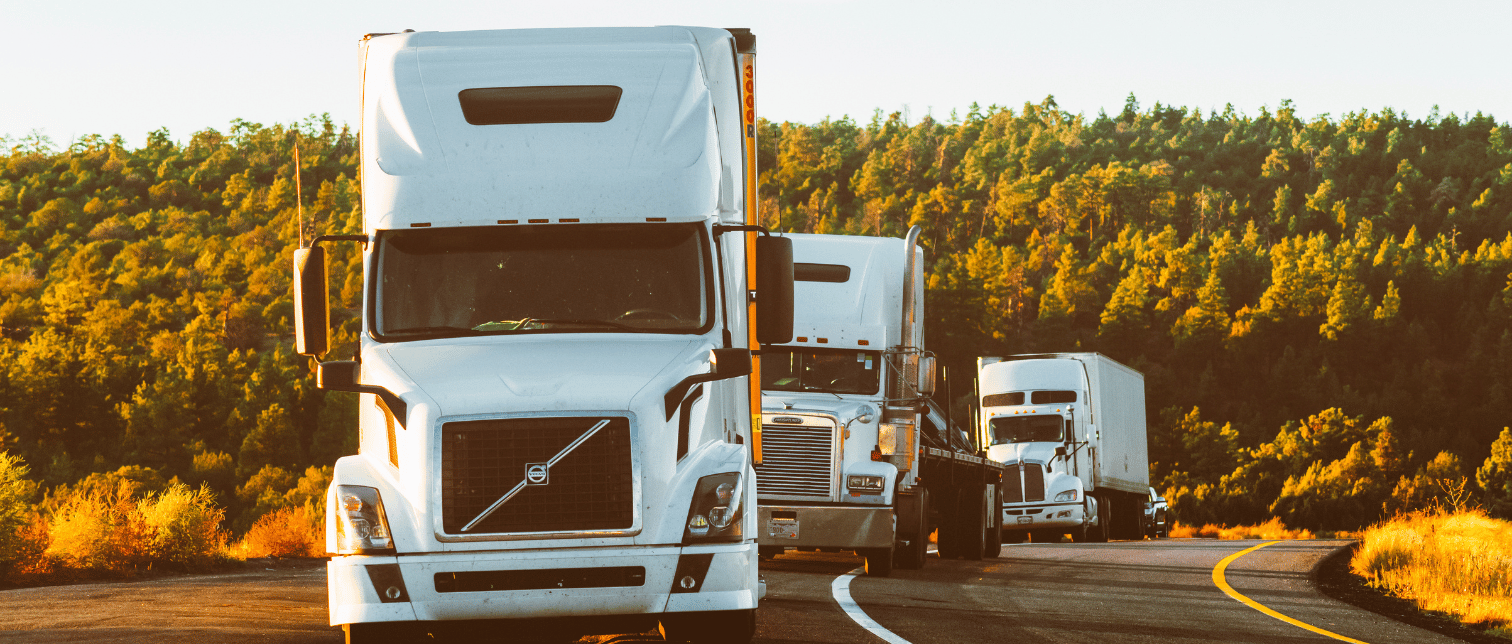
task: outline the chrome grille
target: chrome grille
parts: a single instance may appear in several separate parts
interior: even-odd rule
[[[610,530],[632,528],[634,520],[634,506],[629,422],[625,417],[572,417],[564,418],[521,418],[454,422],[443,424],[441,490],[444,532],[463,535],[461,529],[525,478],[527,463],[545,463],[600,421],[606,420],[610,423],[551,467],[546,485],[529,485],[465,534]]]
[[[833,471],[834,425],[826,420],[824,426],[804,425],[762,425],[762,463],[755,466],[758,480],[758,495],[764,497],[776,495],[822,497],[826,499],[832,497],[834,477]]]

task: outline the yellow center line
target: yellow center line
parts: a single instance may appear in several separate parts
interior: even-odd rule
[[[1229,564],[1243,556],[1264,547],[1280,542],[1271,540],[1233,554],[1220,561],[1213,569],[1212,578],[1214,584],[1226,594],[1241,603],[1269,616],[1297,627],[1338,640],[1355,644],[1366,644],[1365,642],[1340,635],[1324,629],[1308,624],[1282,614],[1259,603],[1241,594],[1235,590],[1226,582],[1224,573]]]

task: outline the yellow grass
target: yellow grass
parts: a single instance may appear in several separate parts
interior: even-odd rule
[[[1512,627],[1512,523],[1489,518],[1480,510],[1452,512],[1440,510],[1399,515],[1364,531],[1362,543],[1351,564],[1354,571],[1367,579],[1375,586],[1416,602],[1423,609],[1453,614],[1463,622],[1503,628]]]
[[[1273,518],[1259,525],[1247,526],[1232,526],[1209,524],[1199,527],[1174,522],[1170,530],[1169,538],[1210,538],[1224,540],[1258,539],[1267,540],[1292,539],[1315,539],[1315,534],[1306,529],[1289,529],[1277,518]]]

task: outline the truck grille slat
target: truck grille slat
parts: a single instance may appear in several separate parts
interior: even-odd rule
[[[1043,502],[1045,498],[1044,467],[1036,463],[1021,463],[1006,467],[1003,474],[1004,486],[1004,503]]]
[[[780,495],[830,498],[833,492],[834,476],[833,469],[834,427],[762,425],[762,464],[755,466],[758,480],[758,492],[760,496]]]
[[[610,420],[609,424],[550,468],[546,485],[529,485],[466,534],[579,531],[629,529],[634,523],[634,507],[629,424],[626,418],[569,417],[565,418],[526,418],[452,422],[443,425],[441,486],[443,529],[448,534],[463,534],[460,529],[525,478],[527,463],[545,463],[601,420]]]

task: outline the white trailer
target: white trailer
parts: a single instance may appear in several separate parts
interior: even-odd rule
[[[924,350],[923,252],[915,243],[920,229],[914,226],[906,239],[851,236],[794,234],[795,324],[793,341],[763,347],[763,454],[757,466],[762,555],[773,556],[789,547],[852,550],[865,557],[868,575],[889,575],[893,565],[916,569],[924,564],[929,535],[938,526],[941,556],[977,559],[998,553],[997,485],[1002,466],[982,458],[968,431],[959,431],[929,399],[934,387],[934,358]]]
[[[1004,539],[1018,543],[1032,532],[1036,539],[1070,534],[1076,541],[1143,538],[1143,508],[1148,492],[1147,438],[1143,375],[1098,353],[1054,353],[978,359],[979,430],[991,458],[1009,464],[1004,479]]]
[[[343,626],[349,642],[382,642],[471,630],[570,637],[660,628],[669,641],[750,641],[762,586],[757,571],[753,416],[759,424],[759,344],[791,338],[791,243],[775,236],[757,239],[753,36],[746,30],[663,27],[372,34],[361,40],[363,235],[321,237],[295,253],[297,350],[318,357],[330,350],[324,242],[362,242],[366,286],[356,359],[319,362],[318,387],[360,395],[360,453],[338,460],[326,503],[330,623]]]

